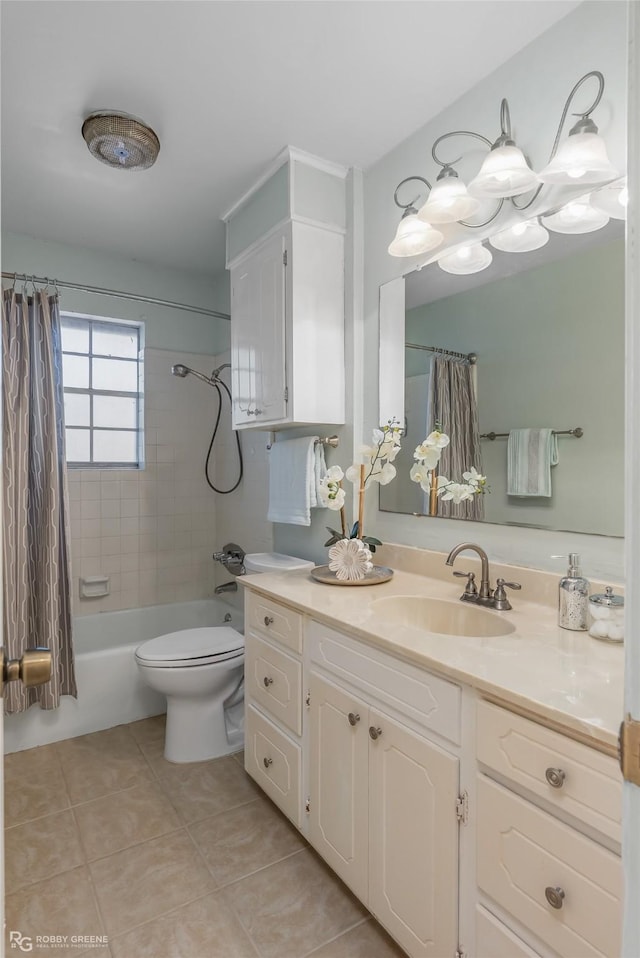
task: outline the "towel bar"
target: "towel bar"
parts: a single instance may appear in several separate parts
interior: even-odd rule
[[[337,449],[340,441],[338,435],[328,437],[320,438],[315,441],[315,444],[327,445]],[[276,440],[274,432],[270,432],[269,436],[269,440],[266,447],[268,451],[270,449]]]
[[[576,438],[582,438],[584,431],[580,426],[575,428],[566,430],[553,430],[554,435],[570,435]],[[480,434],[480,439],[488,439],[492,441],[497,438],[508,437],[510,433],[502,433],[490,432],[488,433]]]

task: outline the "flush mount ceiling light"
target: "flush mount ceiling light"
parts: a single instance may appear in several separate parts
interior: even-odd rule
[[[549,240],[549,233],[539,222],[537,218],[531,220],[520,222],[491,236],[488,241],[495,249],[505,252],[527,252],[542,248]]]
[[[628,190],[626,177],[623,179],[602,188],[591,194],[591,205],[609,216],[613,218],[622,220],[626,219],[626,212],[628,204]]]
[[[113,168],[125,170],[140,170],[147,169],[155,163],[160,150],[160,143],[154,131],[139,119],[128,114],[114,111],[100,111],[90,114],[85,120],[82,127],[82,134],[92,155],[101,162]]]
[[[605,226],[609,221],[608,215],[601,210],[594,207],[590,202],[591,194],[587,194],[568,203],[554,213],[544,217],[544,223],[547,228],[555,232],[567,234],[577,234],[593,232]]]
[[[462,246],[453,252],[438,259],[438,266],[446,272],[457,275],[473,274],[483,270],[491,264],[493,258],[491,252],[480,243]]]
[[[418,217],[416,208],[413,204],[417,201],[417,196],[409,204],[402,204],[398,199],[398,190],[408,181],[402,181],[397,188],[394,197],[397,206],[404,211],[395,235],[388,249],[390,255],[398,257],[414,256],[428,252],[441,244],[443,239],[443,234]],[[423,179],[418,177],[413,177],[409,179]],[[426,184],[430,187],[426,180],[422,180]]]

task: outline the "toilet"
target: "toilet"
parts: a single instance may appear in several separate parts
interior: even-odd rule
[[[172,763],[188,763],[210,760],[240,749],[243,743],[242,714],[244,667],[244,635],[229,626],[209,626],[172,632],[147,641],[136,649],[135,658],[142,680],[150,687],[168,697],[164,755]],[[270,572],[281,573],[309,572],[315,563],[276,553],[260,553],[245,555],[244,563],[246,574]]]

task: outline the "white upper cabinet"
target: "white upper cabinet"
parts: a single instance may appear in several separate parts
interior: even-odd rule
[[[234,428],[276,429],[294,425],[341,424],[345,419],[344,342],[344,239],[346,215],[344,169],[287,148],[268,173],[223,216],[227,224],[227,265],[231,272],[231,354]]]

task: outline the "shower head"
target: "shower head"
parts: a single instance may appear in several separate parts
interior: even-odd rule
[[[183,364],[176,364],[171,367],[171,371],[173,375],[184,379],[187,375],[191,374],[210,385],[216,385],[219,381],[219,372],[226,367],[230,367],[230,363],[225,363],[213,371],[210,378],[207,376]]]
[[[186,377],[191,370],[184,365],[180,364],[176,364],[171,367],[171,371],[173,375],[182,378]]]

